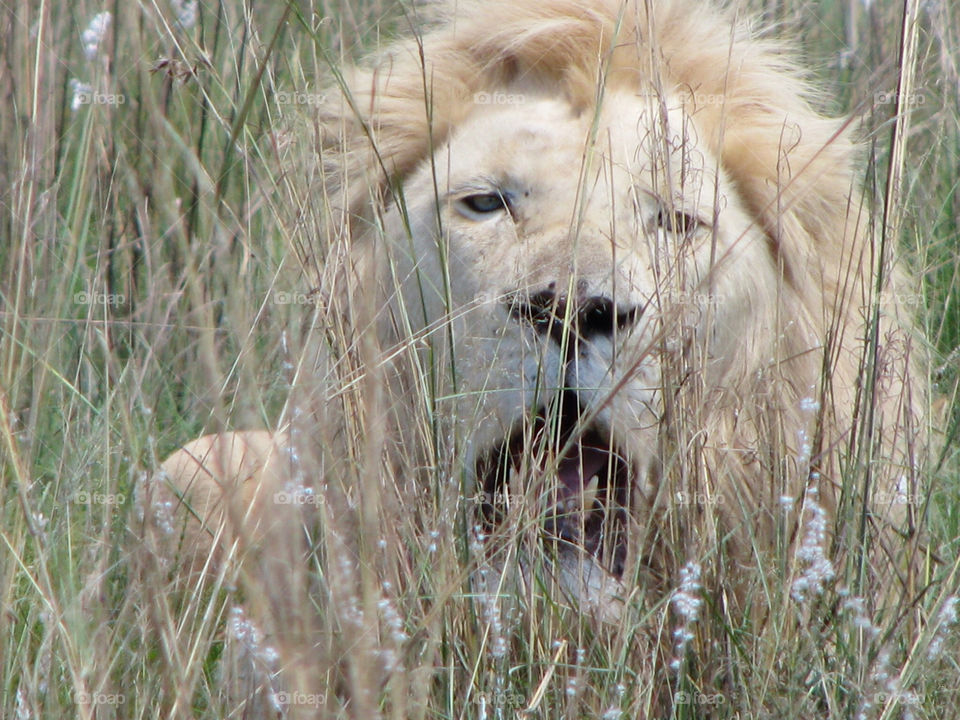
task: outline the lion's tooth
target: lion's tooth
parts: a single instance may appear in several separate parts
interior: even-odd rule
[[[599,487],[599,474],[594,474],[584,489],[582,497],[582,507],[587,510],[592,508],[596,499]]]
[[[517,468],[511,464],[509,468],[508,480],[505,484],[504,490],[507,501],[507,507],[509,508],[511,504],[511,497],[517,497],[521,496],[520,474]]]

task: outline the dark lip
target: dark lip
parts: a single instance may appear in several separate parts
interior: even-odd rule
[[[619,451],[609,432],[595,424],[582,427],[582,409],[573,391],[563,391],[550,408],[541,409],[531,418],[519,423],[509,436],[479,457],[476,467],[477,482],[482,493],[482,515],[489,528],[502,523],[506,513],[505,493],[511,472],[524,470],[523,480],[542,488],[549,497],[546,510],[538,520],[545,540],[576,547],[591,554],[613,575],[622,576],[627,550],[626,535],[630,496],[631,468],[623,453]],[[595,495],[585,507],[584,494],[593,477],[597,478]]]

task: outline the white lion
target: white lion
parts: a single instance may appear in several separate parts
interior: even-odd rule
[[[348,68],[321,110],[322,157],[331,205],[329,249],[347,237],[350,257],[322,266],[328,309],[319,319],[356,343],[349,348],[354,384],[376,370],[385,413],[367,424],[385,437],[374,450],[398,473],[444,465],[463,471],[481,495],[476,521],[488,530],[534,526],[558,558],[562,590],[614,619],[636,586],[671,588],[690,557],[723,552],[732,603],[745,602],[739,577],[769,554],[778,535],[803,540],[805,520],[827,517],[832,535],[840,503],[861,503],[880,552],[872,554],[876,583],[903,580],[912,564],[899,540],[912,529],[907,505],[896,499],[917,489],[924,391],[908,320],[898,304],[900,277],[857,192],[853,145],[842,123],[819,114],[810,87],[776,42],[758,38],[724,12],[690,0],[495,1],[458,1],[454,15],[433,20],[418,38],[398,41],[362,66]],[[311,452],[323,470],[334,456],[358,457],[364,440],[325,428],[338,450],[306,441],[317,414],[305,411],[297,434],[227,433],[198,440],[164,462],[176,505],[186,498],[193,512],[178,514],[209,534],[190,537],[203,560],[227,538],[241,536],[262,547],[277,491],[291,492],[292,463]],[[793,568],[798,594],[831,576],[803,577],[815,563],[807,548]],[[865,458],[877,465],[868,485],[848,481]],[[337,410],[322,422],[349,425]],[[341,388],[321,390],[328,402]],[[432,429],[421,421],[427,405]]]

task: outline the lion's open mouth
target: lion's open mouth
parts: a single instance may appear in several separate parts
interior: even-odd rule
[[[509,512],[518,507],[533,508],[545,538],[556,542],[572,544],[594,555],[607,570],[617,576],[622,575],[627,550],[626,531],[629,498],[630,464],[611,441],[610,433],[595,425],[583,426],[581,409],[574,393],[565,391],[558,399],[556,406],[542,410],[511,433],[509,437],[481,457],[477,464],[477,478],[483,493],[482,514],[489,525],[500,525]]]

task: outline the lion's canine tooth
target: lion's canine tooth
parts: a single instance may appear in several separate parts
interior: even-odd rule
[[[512,463],[509,467],[507,481],[504,485],[503,491],[506,499],[506,505],[509,510],[512,498],[522,497],[520,472]]]
[[[599,474],[594,474],[584,488],[582,498],[582,506],[586,511],[592,508],[596,499],[599,487]]]

